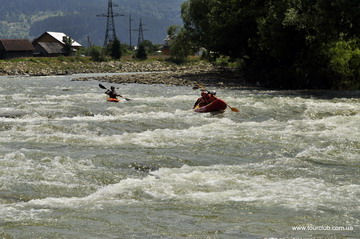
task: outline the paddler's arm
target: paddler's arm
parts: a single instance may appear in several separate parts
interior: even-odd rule
[[[197,99],[197,100],[194,105],[193,108],[194,110],[199,103],[200,101],[200,99]]]

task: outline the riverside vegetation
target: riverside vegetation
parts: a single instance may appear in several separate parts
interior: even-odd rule
[[[241,62],[243,73],[247,80],[259,83],[264,86],[285,89],[360,89],[360,1],[356,0],[337,1],[321,0],[254,0],[250,1],[216,0],[187,0],[182,5],[181,17],[184,23],[182,27],[170,29],[169,33],[173,49],[177,51],[179,55],[188,55],[202,47],[210,53],[210,58],[227,57],[231,60]]]

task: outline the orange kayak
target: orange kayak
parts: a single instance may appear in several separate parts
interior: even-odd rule
[[[211,112],[217,112],[221,113],[225,111],[227,107],[227,105],[224,101],[220,99],[216,99],[216,100],[209,104],[201,107],[197,107],[193,110],[196,112],[202,113]]]
[[[108,98],[107,101],[110,102],[118,102],[122,101],[122,100],[115,98]]]

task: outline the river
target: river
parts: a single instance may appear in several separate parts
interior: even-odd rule
[[[72,81],[73,76],[53,76],[49,77],[0,77],[0,238],[222,238],[357,238],[360,232],[360,92],[336,92],[328,91],[306,92],[215,88],[221,98],[231,106],[240,109],[239,114],[228,109],[224,114],[216,115],[191,112],[191,108],[200,92],[184,86],[125,84],[115,85],[123,96],[132,100],[118,103],[109,103],[97,81]],[[101,83],[109,88],[109,83]]]

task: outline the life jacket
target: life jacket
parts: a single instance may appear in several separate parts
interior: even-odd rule
[[[195,102],[195,106],[203,107],[204,106],[210,103],[209,100],[209,99],[208,95],[204,95],[206,96],[203,96],[197,99],[196,104]]]
[[[214,96],[209,96],[207,97],[207,101],[208,103],[206,104],[209,104],[216,100],[218,98]]]
[[[204,106],[208,104],[208,100],[205,98],[201,97],[197,100],[199,100],[198,103],[199,107],[200,107]]]
[[[108,98],[117,98],[117,96],[119,96],[116,91],[113,91],[109,90],[104,93],[106,94],[110,97]]]

